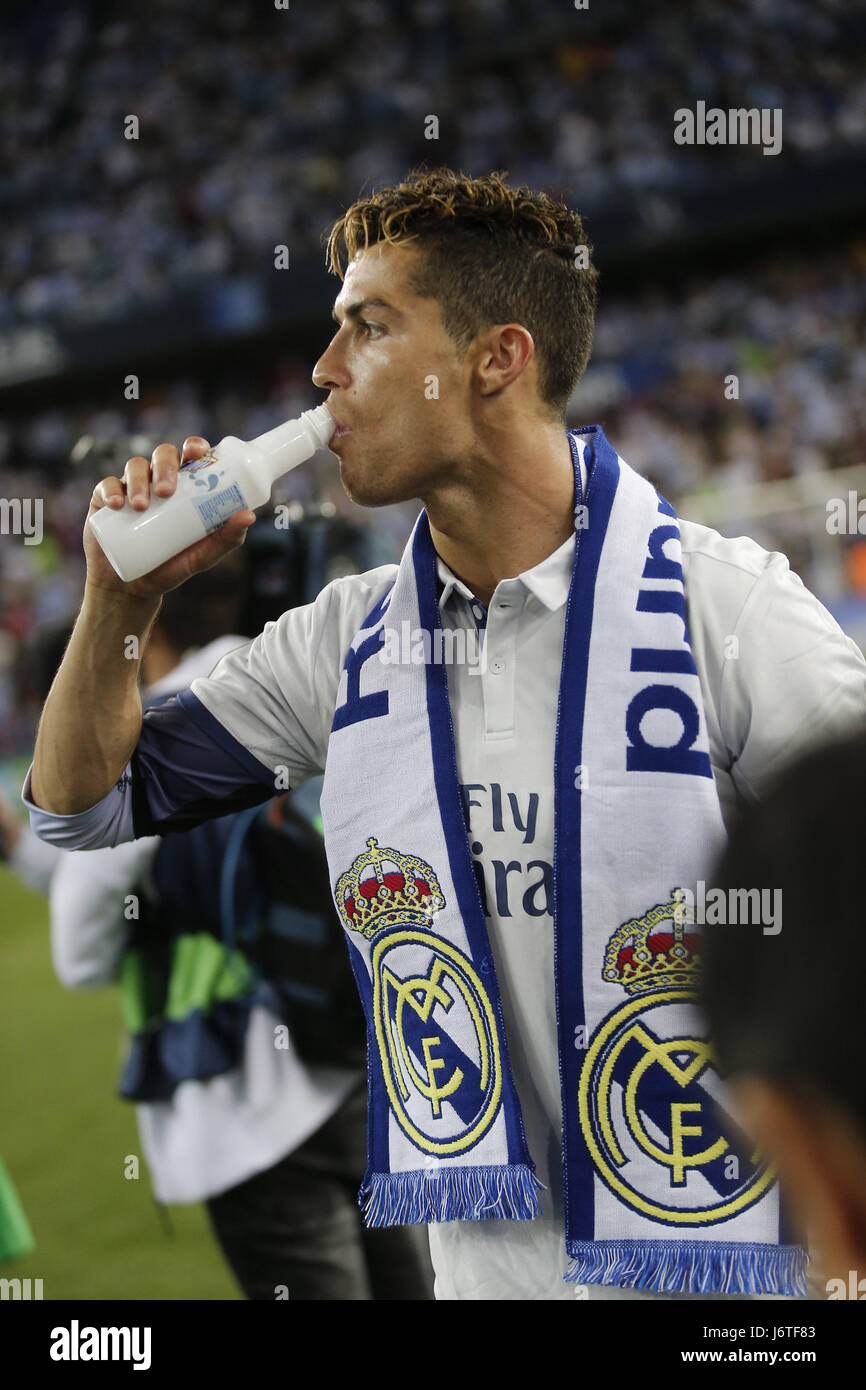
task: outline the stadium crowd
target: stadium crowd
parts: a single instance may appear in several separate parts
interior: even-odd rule
[[[555,0],[539,0],[529,9],[513,0],[350,0],[339,7],[269,8],[243,0],[221,8],[196,0],[178,8],[162,0],[126,16],[102,0],[55,9],[43,2],[11,7],[3,33],[0,139],[4,236],[0,254],[0,329],[43,322],[99,323],[209,279],[263,270],[283,242],[297,258],[320,255],[320,234],[337,209],[373,183],[391,183],[422,159],[475,172],[508,163],[513,180],[560,190],[588,210],[618,190],[658,191],[718,178],[719,149],[673,143],[674,111],[693,106],[784,108],[783,161],[860,143],[866,115],[866,83],[860,59],[866,28],[864,0],[673,0],[648,12],[616,2],[582,13]],[[725,164],[771,164],[756,146],[726,149]],[[127,138],[129,116],[138,117],[138,138]],[[436,140],[428,139],[431,114],[440,121]]]

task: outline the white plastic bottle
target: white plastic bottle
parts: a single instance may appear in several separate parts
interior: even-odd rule
[[[249,442],[228,435],[199,459],[189,460],[179,470],[175,494],[167,498],[151,497],[148,508],[139,512],[125,503],[121,510],[104,506],[91,515],[89,525],[109,561],[122,581],[132,582],[153,570],[224,523],[234,513],[245,508],[255,509],[268,500],[274,481],[328,445],[336,424],[324,405],[307,411]]]

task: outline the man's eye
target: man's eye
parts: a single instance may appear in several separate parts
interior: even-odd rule
[[[380,325],[373,324],[363,320],[358,320],[359,328],[369,337],[378,337],[382,330]]]

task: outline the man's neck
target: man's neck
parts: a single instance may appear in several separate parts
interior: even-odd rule
[[[557,422],[526,431],[522,437],[513,433],[477,455],[461,478],[425,501],[434,545],[441,558],[486,606],[500,580],[515,577],[543,561],[566,541],[574,529],[574,473],[569,442],[562,425]]]

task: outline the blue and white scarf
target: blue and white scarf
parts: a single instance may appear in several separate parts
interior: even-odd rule
[[[569,434],[575,468],[575,557],[566,614],[555,751],[554,931],[558,1037],[563,1119],[563,1187],[569,1280],[667,1291],[805,1294],[805,1254],[784,1239],[774,1176],[755,1155],[736,1149],[736,1130],[716,1102],[723,1095],[694,1002],[697,941],[681,910],[678,889],[695,884],[724,839],[700,685],[688,638],[679,529],[673,508],[620,458],[595,426]],[[361,1194],[368,1225],[537,1216],[538,1188],[510,1068],[497,980],[464,820],[439,616],[436,554],[423,511],[403,555],[393,587],[368,616],[348,652],[329,743],[322,809],[331,878],[368,1024],[369,1164]],[[382,661],[388,631],[400,633],[407,621],[427,660]],[[583,498],[576,436],[582,436],[589,481]]]

